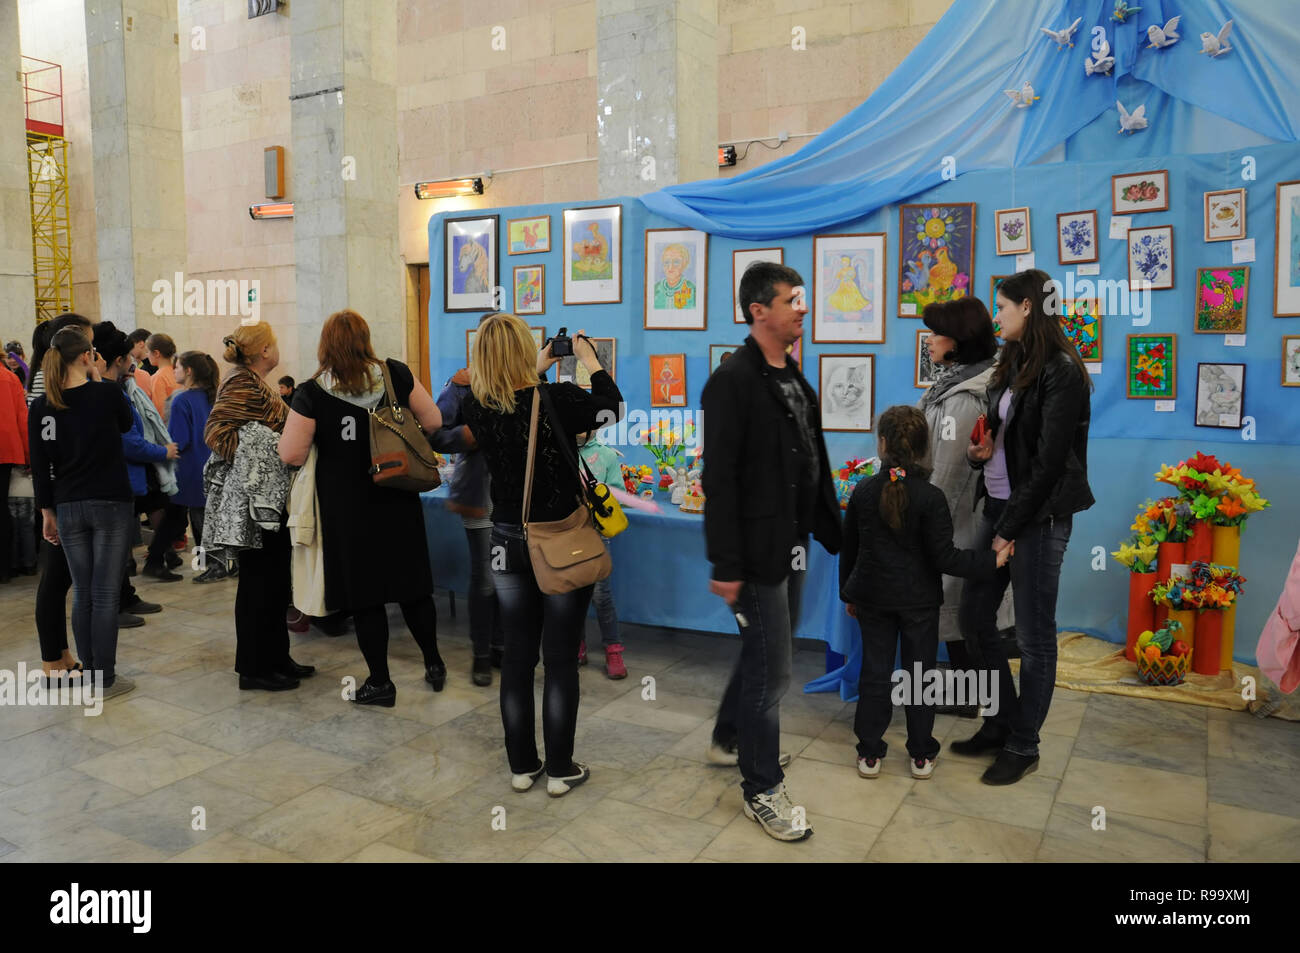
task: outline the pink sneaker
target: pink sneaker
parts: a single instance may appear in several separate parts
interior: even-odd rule
[[[624,649],[623,645],[615,643],[605,647],[605,667],[608,678],[615,680],[626,678],[628,674],[622,656]]]
[[[587,652],[585,640],[580,642],[578,653],[578,664],[580,667],[586,665],[588,660],[587,657]]]

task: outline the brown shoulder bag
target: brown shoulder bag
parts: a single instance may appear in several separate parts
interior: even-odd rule
[[[394,390],[387,360],[380,363],[385,389],[383,399],[369,413],[370,444],[372,463],[369,472],[376,485],[394,489],[423,492],[438,488],[441,484],[433,450],[410,409],[399,404]]]

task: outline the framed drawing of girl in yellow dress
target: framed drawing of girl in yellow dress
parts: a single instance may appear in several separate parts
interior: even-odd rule
[[[818,343],[884,343],[885,277],[886,237],[884,232],[814,236],[813,315],[813,342]]]

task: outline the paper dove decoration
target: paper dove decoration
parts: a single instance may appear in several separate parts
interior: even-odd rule
[[[1217,57],[1233,49],[1226,41],[1233,24],[1233,20],[1228,20],[1219,31],[1217,35],[1206,32],[1200,34],[1202,45],[1201,53],[1207,53],[1212,57]]]
[[[1150,43],[1147,48],[1162,48],[1173,45],[1181,38],[1176,31],[1182,16],[1174,16],[1162,28],[1154,24],[1148,27],[1147,34]]]
[[[1016,104],[1016,108],[1028,108],[1036,100],[1042,97],[1035,96],[1032,85],[1026,80],[1019,90],[1004,90],[1004,93]]]
[[[1148,121],[1145,115],[1145,104],[1140,105],[1130,114],[1121,103],[1117,100],[1120,122],[1120,133],[1133,132],[1148,127]]]
[[[1065,48],[1066,46],[1073,47],[1072,38],[1080,23],[1082,18],[1078,17],[1071,25],[1064,29],[1060,30],[1054,30],[1044,27],[1040,27],[1040,30],[1047,35],[1058,44],[1058,50]]]
[[[1116,59],[1110,55],[1110,47],[1108,42],[1102,38],[1100,47],[1092,56],[1085,60],[1085,67],[1086,75],[1101,74],[1109,75]]]
[[[1125,22],[1127,17],[1136,13],[1143,9],[1139,6],[1134,6],[1130,7],[1125,0],[1116,0],[1112,15],[1112,19],[1121,23]]]

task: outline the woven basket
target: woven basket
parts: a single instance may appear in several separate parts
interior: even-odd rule
[[[1154,661],[1149,660],[1139,651],[1137,659],[1137,670],[1139,678],[1147,684],[1159,686],[1177,685],[1183,682],[1191,666],[1192,653],[1180,656],[1163,655]]]

